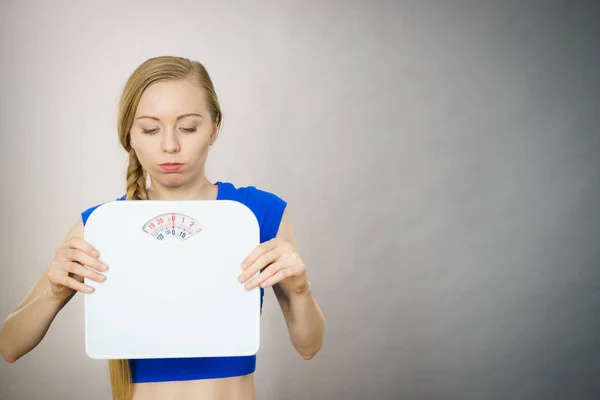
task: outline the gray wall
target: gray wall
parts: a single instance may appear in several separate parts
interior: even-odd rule
[[[5,317],[21,300],[48,263],[64,234],[82,209],[124,194],[125,155],[115,136],[117,98],[130,72],[145,59],[159,55],[181,55],[204,62],[212,75],[225,112],[225,127],[208,161],[208,179],[258,186],[288,199],[301,253],[328,323],[325,346],[315,359],[305,362],[293,351],[272,291],[267,292],[257,379],[259,399],[590,399],[600,397],[600,243],[600,77],[600,7],[596,1],[437,1],[408,2],[271,1],[218,4],[214,2],[103,2],[103,6],[70,2],[3,2],[0,8],[0,42],[2,49],[0,87],[2,222],[0,285],[0,314]],[[15,364],[0,363],[0,399],[18,399],[109,398],[107,363],[86,358],[83,339],[83,299],[79,295],[59,315],[41,345]]]

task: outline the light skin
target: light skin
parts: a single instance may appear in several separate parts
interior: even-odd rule
[[[149,193],[150,198],[164,200],[210,198],[215,193],[210,182],[205,177],[205,165],[210,145],[214,144],[218,135],[218,130],[207,108],[205,96],[201,88],[186,80],[157,82],[146,89],[139,103],[130,132],[130,144],[135,149],[138,159],[151,178]],[[164,172],[158,165],[168,162],[183,163],[184,167],[175,173]]]
[[[211,146],[217,140],[218,128],[210,116],[203,90],[190,80],[158,82],[147,88],[140,100],[131,130],[130,142],[144,168],[151,177],[151,184],[148,190],[149,198],[158,200],[181,199],[215,200],[218,188],[205,177],[205,163]],[[94,248],[83,239],[84,227],[79,217],[68,232],[49,265],[20,304],[6,319],[0,331],[0,351],[5,360],[12,363],[35,348],[45,335],[55,317],[77,292],[90,293],[89,286],[84,284],[84,276],[101,284],[105,279],[104,273],[109,267],[101,262]],[[310,359],[319,351],[323,343],[325,320],[313,295],[305,264],[297,251],[293,228],[287,210],[283,215],[277,235],[273,240],[262,243],[247,256],[240,268],[239,282],[249,289],[272,287],[282,311],[293,346],[303,358]],[[201,394],[213,398],[236,398],[243,400],[254,400],[254,385],[251,375],[221,379],[134,384],[134,400],[173,397],[174,394],[193,397]],[[167,162],[183,163],[184,167],[174,173],[162,171],[158,165]],[[258,276],[251,279],[257,271],[262,271]]]

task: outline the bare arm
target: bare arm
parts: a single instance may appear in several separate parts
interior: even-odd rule
[[[56,265],[52,270],[52,262],[30,290],[26,297],[16,309],[7,316],[0,331],[0,352],[7,362],[13,363],[36,347],[41,341],[59,312],[79,290],[84,290],[83,275],[77,275],[67,276],[67,272],[63,272],[63,276],[59,276]],[[73,262],[76,258],[90,262],[91,258],[87,258],[79,252],[62,246],[59,250],[61,255],[69,254],[72,260],[61,259],[61,267],[70,271],[92,277],[94,273],[90,270],[83,273],[83,265],[77,265]],[[84,228],[80,217],[71,228],[63,241],[65,243],[79,238],[83,241]],[[68,286],[61,286],[57,280]],[[57,250],[56,260],[59,253]]]
[[[36,294],[28,303],[11,313],[5,320],[0,333],[0,351],[7,362],[13,363],[36,347],[45,335],[56,316],[68,300],[61,300],[48,293],[49,289],[45,289],[41,292]]]
[[[272,287],[280,305],[288,330],[289,336],[296,351],[305,359],[311,359],[322,347],[324,339],[325,325],[325,319],[313,294],[311,284],[308,279],[306,267],[298,253],[293,228],[286,209],[283,214],[276,237],[260,244],[244,259],[241,265],[242,271],[238,279],[249,290],[254,290],[259,284],[261,288]]]
[[[286,289],[286,285],[277,284],[273,286],[273,289],[285,319],[289,335],[294,347],[301,356],[306,359],[311,359],[322,347],[324,338],[325,320],[323,315],[315,298],[312,293],[310,282],[306,280],[305,288],[299,293],[294,293]],[[283,216],[277,235],[277,237],[293,245],[295,251],[296,249],[296,242],[293,228],[286,211]]]

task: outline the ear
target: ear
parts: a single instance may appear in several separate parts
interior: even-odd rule
[[[215,124],[213,127],[210,138],[210,144],[213,145],[216,141],[218,137],[219,133],[219,129]]]
[[[136,148],[137,143],[136,142],[134,138],[135,137],[130,134],[132,133],[129,133],[129,142],[131,147],[135,150]]]

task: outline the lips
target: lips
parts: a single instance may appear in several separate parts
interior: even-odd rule
[[[163,171],[168,172],[175,172],[181,169],[184,165],[185,164],[177,163],[163,163],[165,164],[160,164],[159,166]]]

